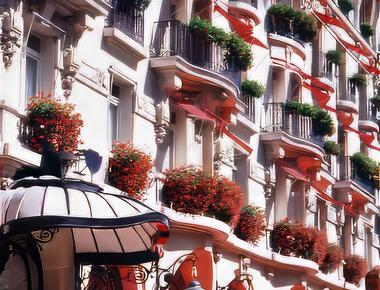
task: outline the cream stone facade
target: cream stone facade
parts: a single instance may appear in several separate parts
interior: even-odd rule
[[[209,273],[209,285],[201,285],[206,290],[224,289],[236,277],[251,275],[254,289],[359,289],[355,285],[344,282],[342,266],[330,274],[323,274],[314,262],[296,257],[288,257],[272,251],[269,237],[273,224],[287,217],[328,232],[328,241],[342,245],[346,255],[357,254],[367,259],[370,268],[380,264],[379,189],[352,175],[350,156],[359,151],[380,162],[379,128],[380,110],[371,105],[370,99],[380,94],[379,72],[380,26],[379,14],[380,4],[374,0],[354,0],[354,10],[344,16],[334,0],[276,1],[314,15],[318,21],[317,37],[307,44],[294,37],[269,33],[266,12],[275,0],[230,1],[226,0],[152,0],[144,11],[129,13],[118,8],[119,0],[0,0],[1,53],[0,64],[0,172],[4,185],[10,181],[16,169],[24,165],[38,166],[41,156],[27,148],[19,140],[25,117],[25,105],[29,96],[41,91],[48,92],[75,105],[84,122],[81,149],[95,149],[103,158],[101,169],[92,177],[86,168],[83,172],[86,176],[70,175],[100,184],[106,183],[107,164],[113,141],[132,142],[151,155],[154,162],[153,182],[145,203],[167,215],[170,221],[170,237],[159,264],[164,270],[181,256],[201,248],[210,254],[210,268],[203,260],[197,263],[198,276]],[[162,184],[159,178],[166,169],[172,169],[184,165],[195,165],[212,174],[221,174],[236,181],[245,193],[244,203],[257,205],[265,209],[268,228],[266,236],[255,246],[237,238],[229,225],[210,217],[191,215],[175,211],[161,201],[160,191]],[[267,48],[252,44],[253,66],[246,72],[224,70],[222,66],[220,47],[209,45],[207,55],[195,50],[186,51],[185,24],[198,15],[227,31],[234,30],[227,19],[214,9],[218,4],[230,14],[254,22],[254,34]],[[322,140],[313,135],[310,119],[285,112],[281,104],[291,99],[310,104],[318,103],[311,90],[301,84],[311,75],[311,86],[315,78],[332,90],[328,104],[335,126],[335,134]],[[341,21],[357,47],[371,54],[370,61],[352,48],[347,50],[339,39],[339,29],[319,18],[317,14],[332,15]],[[261,98],[243,98],[239,84],[245,79],[261,81],[267,89]],[[215,123],[202,120],[198,113],[182,106],[180,100],[185,100],[206,114],[230,120],[225,133],[215,130]],[[337,111],[353,117],[350,127],[374,137],[369,147],[355,131],[348,130]],[[312,169],[316,182],[327,181],[322,192],[297,176]],[[327,157],[322,144],[327,140],[339,142],[341,155]],[[348,78],[356,73],[366,74],[368,83],[364,88],[352,85]],[[368,42],[359,33],[361,22],[370,23],[375,32]],[[337,49],[341,52],[343,60],[339,66],[327,61],[326,52]],[[331,200],[356,206],[357,215],[349,214]],[[139,289],[156,289],[157,280],[150,278]],[[80,171],[86,166],[81,162],[73,171]],[[368,66],[377,67],[377,72],[371,71]],[[365,290],[364,279],[360,288]]]

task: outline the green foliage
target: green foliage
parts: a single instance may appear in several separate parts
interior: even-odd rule
[[[360,26],[360,30],[362,35],[363,35],[363,37],[367,39],[372,36],[374,35],[374,31],[371,26],[372,25],[370,25],[366,23],[362,23]]]
[[[333,141],[326,141],[323,146],[324,151],[325,149],[326,154],[335,155],[339,155],[340,153],[340,145],[337,143]]]
[[[222,29],[214,26],[207,20],[202,19],[198,16],[195,16],[189,23],[188,27],[191,32],[198,35],[207,41],[211,43],[215,43],[221,46],[225,50],[224,59],[227,64],[234,69],[238,70],[245,71],[252,65],[253,58],[250,46],[238,35],[235,33],[227,33]]]
[[[231,67],[237,70],[245,71],[252,66],[253,59],[251,49],[249,45],[238,35],[235,33],[229,33],[226,40],[222,46],[226,51],[224,56],[227,64]]]
[[[367,84],[367,79],[365,74],[357,73],[355,74],[348,79],[357,86],[363,86]]]
[[[291,25],[293,28],[293,32],[296,37],[297,35],[299,39],[306,42],[310,42],[316,35],[317,27],[315,19],[303,11],[297,11],[293,10],[291,6],[280,4],[275,4],[270,7],[267,12],[267,15],[269,19],[269,28],[270,32],[274,32],[282,35],[286,35],[292,33]]]
[[[350,11],[354,9],[354,6],[351,0],[338,0],[338,5],[343,14],[347,15]]]
[[[284,107],[285,111],[296,113],[301,115],[312,119],[313,129],[315,135],[320,136],[330,136],[334,134],[335,130],[333,121],[331,117],[327,111],[320,108],[320,107],[313,105],[300,103],[297,101],[289,101],[284,103]]]
[[[241,90],[243,95],[246,96],[250,97],[259,98],[263,95],[265,91],[265,87],[259,81],[253,80],[244,80],[241,84]]]
[[[353,162],[355,174],[360,178],[366,179],[369,180],[373,180],[374,176],[376,176],[378,172],[379,166],[380,168],[380,163],[373,159],[367,156],[360,152],[356,152],[358,153],[353,154],[351,158],[352,162]]]
[[[337,65],[340,65],[341,61],[341,55],[340,51],[336,50],[331,50],[327,52],[326,57],[327,60],[332,62],[333,63]]]

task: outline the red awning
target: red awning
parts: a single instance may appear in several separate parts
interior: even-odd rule
[[[182,109],[186,111],[189,115],[202,120],[207,121],[213,121],[215,120],[207,116],[206,112],[195,106],[191,104],[177,103],[176,104],[177,106]]]
[[[300,180],[304,181],[308,181],[307,177],[306,177],[305,173],[304,173],[296,168],[296,166],[291,164],[288,162],[281,160],[282,161],[278,161],[278,164],[281,169],[285,172],[297,179]]]
[[[241,148],[248,153],[248,155],[252,153],[253,149],[246,143],[240,139],[235,135],[227,129],[228,128],[224,126],[223,129],[223,133],[227,136],[233,141]]]
[[[326,193],[324,187],[323,189],[324,183],[323,176],[321,180],[322,181],[311,181],[311,185],[318,193],[321,198],[337,206],[341,207],[345,206],[341,202],[337,201],[330,196]],[[325,180],[327,180],[326,178]]]

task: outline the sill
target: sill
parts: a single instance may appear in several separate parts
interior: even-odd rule
[[[148,50],[142,45],[138,42],[132,38],[130,37],[119,29],[114,27],[105,27],[104,30],[103,35],[107,43],[112,44],[122,49],[130,52],[140,60],[147,58],[148,58],[149,54]]]

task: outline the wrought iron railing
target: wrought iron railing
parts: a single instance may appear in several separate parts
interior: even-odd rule
[[[229,0],[232,2],[243,2],[251,5],[256,8],[257,8],[257,0]]]
[[[284,103],[265,103],[264,106],[265,115],[264,119],[265,123],[261,127],[261,132],[277,132],[282,131],[287,133],[295,137],[305,139],[311,140],[318,145],[322,146],[323,141],[321,137],[317,136],[313,133],[312,124],[312,120],[310,117],[306,117],[296,113],[287,111],[284,107]]]
[[[350,102],[356,103],[357,100],[359,96],[359,91],[357,85],[356,85],[347,77],[339,77],[337,80],[337,91],[338,99],[341,100],[352,101]],[[341,83],[343,82],[345,86],[345,89],[342,88]]]
[[[219,44],[211,43],[201,36],[191,32],[188,28],[187,25],[177,20],[171,20],[169,21],[160,21],[155,23],[150,47],[151,57],[180,56],[192,64],[200,67],[220,73],[232,80],[236,85],[240,85],[240,72],[231,69],[224,60],[224,51]]]
[[[336,65],[327,59],[326,56],[327,53],[323,51],[317,51],[313,52],[313,65],[312,70],[314,75],[320,77],[324,77],[330,80],[331,82],[337,75],[337,69]]]
[[[339,176],[340,180],[350,180],[356,183],[361,187],[372,194],[374,194],[374,188],[375,190],[374,183],[369,174],[366,174],[356,166],[355,162],[353,162],[350,156],[340,156],[338,157],[339,169]]]
[[[122,1],[118,0],[113,0],[113,7],[114,7],[112,11],[109,15],[108,21],[108,25],[112,26],[120,30],[140,44],[143,45],[144,41],[144,10],[135,8],[129,7]]]
[[[244,106],[244,112],[246,117],[252,121],[255,122],[255,98],[253,97],[247,96],[243,94],[240,94],[239,99],[243,102]]]

